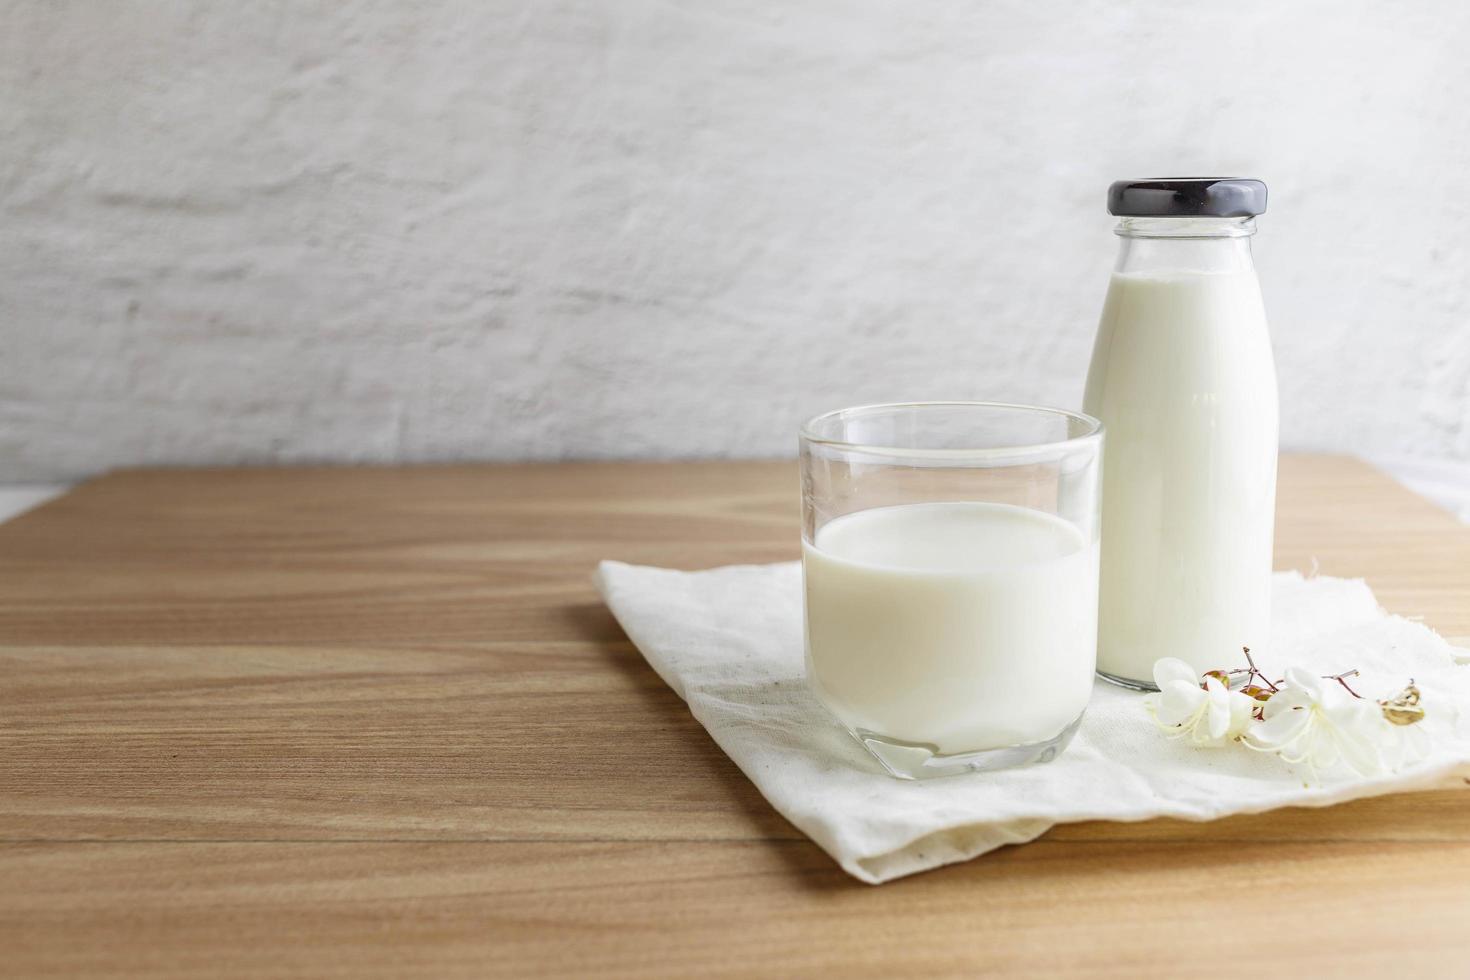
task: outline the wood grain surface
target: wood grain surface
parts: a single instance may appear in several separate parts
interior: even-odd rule
[[[693,568],[798,555],[795,464],[696,463],[123,472],[98,479],[0,529],[0,976],[471,976],[828,975],[1227,976],[1470,976],[1470,795],[1451,790],[1375,799],[1324,810],[1288,810],[1200,825],[1169,821],[1059,826],[1037,842],[875,888],[851,880],[764,802],[650,670],[599,602],[588,577],[598,558]],[[1470,530],[1361,463],[1338,457],[1285,457],[1282,468],[1277,565],[1366,578],[1387,607],[1454,635],[1470,635]]]

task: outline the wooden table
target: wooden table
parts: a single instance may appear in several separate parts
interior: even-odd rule
[[[794,558],[798,549],[793,464],[704,464],[117,472],[0,528],[0,974],[201,976],[880,975],[987,972],[1058,976],[1470,976],[1470,793],[1432,792],[1195,825],[1168,821],[1060,826],[1037,842],[875,888],[854,882],[764,802],[642,660],[598,601],[588,577],[597,558],[690,567]],[[1388,609],[1424,618],[1446,634],[1470,634],[1470,530],[1357,461],[1291,456],[1282,462],[1278,565],[1367,578]]]

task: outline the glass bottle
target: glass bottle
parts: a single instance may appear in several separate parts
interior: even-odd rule
[[[1266,189],[1262,181],[1242,179],[1164,179],[1115,182],[1109,192],[1109,212],[1119,217],[1120,246],[1102,314],[1086,386],[1084,411],[1102,420],[1108,433],[1104,455],[1098,666],[1100,676],[1126,686],[1152,689],[1152,664],[1161,657],[1183,658],[1199,671],[1242,664],[1241,648],[1265,644],[1269,622],[1278,429],[1278,394],[1267,323],[1250,249],[1255,217],[1265,211]]]

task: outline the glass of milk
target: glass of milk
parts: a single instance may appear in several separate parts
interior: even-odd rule
[[[1075,733],[1091,693],[1096,660],[1102,425],[1094,418],[1064,410],[980,402],[927,402],[850,408],[818,416],[801,428],[801,455],[807,676],[815,694],[892,775],[919,778],[1050,761]]]

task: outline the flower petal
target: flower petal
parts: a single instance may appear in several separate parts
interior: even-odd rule
[[[1248,737],[1258,747],[1273,750],[1288,745],[1300,736],[1310,721],[1311,717],[1309,708],[1290,711],[1279,711],[1251,729]],[[1268,707],[1277,698],[1273,697],[1271,702],[1267,702]]]
[[[1285,673],[1285,683],[1290,687],[1303,691],[1313,700],[1321,700],[1322,694],[1322,687],[1321,678],[1302,667],[1289,667]]]
[[[1268,721],[1281,714],[1296,710],[1312,707],[1314,702],[1306,692],[1295,688],[1284,688],[1271,696],[1264,704],[1263,711],[1263,717]]]
[[[1419,762],[1428,755],[1431,748],[1431,738],[1422,725],[1402,726],[1387,724],[1388,731],[1381,746],[1385,765],[1394,770]]]
[[[1385,768],[1382,750],[1392,736],[1391,725],[1382,715],[1377,703],[1356,699],[1338,710],[1327,713],[1327,719],[1334,729],[1339,750],[1344,761],[1361,775],[1367,776],[1381,774]]]
[[[1226,737],[1232,739],[1241,738],[1251,726],[1254,708],[1258,705],[1254,699],[1235,690],[1229,697],[1229,727],[1226,733]]]
[[[1333,728],[1320,724],[1320,719],[1309,737],[1303,739],[1299,753],[1301,757],[1309,762],[1312,767],[1319,770],[1329,768],[1337,763],[1340,756],[1341,733]]]
[[[1211,739],[1217,741],[1223,740],[1229,730],[1231,721],[1230,702],[1230,691],[1217,678],[1211,678],[1206,682],[1207,716],[1207,729]]]
[[[1153,667],[1153,675],[1156,686],[1162,689],[1169,683],[1175,681],[1183,681],[1198,687],[1199,683],[1199,676],[1189,664],[1178,658],[1165,657],[1156,661]]]
[[[1164,724],[1173,725],[1181,724],[1188,718],[1192,716],[1206,703],[1207,694],[1196,684],[1174,680],[1161,686],[1157,712],[1159,720]]]
[[[1380,775],[1385,769],[1381,752],[1371,739],[1366,738],[1361,732],[1338,730],[1337,746],[1343,760],[1360,775],[1367,776]]]

